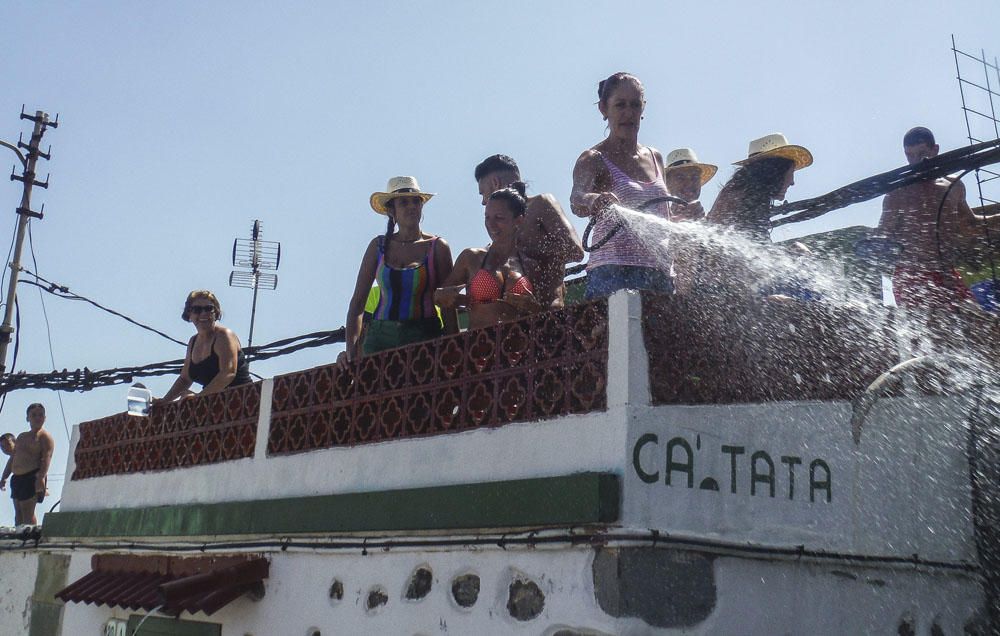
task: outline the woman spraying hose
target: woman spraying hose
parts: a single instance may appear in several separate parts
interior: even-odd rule
[[[623,288],[651,290],[670,294],[674,289],[671,263],[658,259],[652,246],[647,246],[633,230],[623,225],[615,232],[619,224],[607,211],[614,204],[637,210],[653,199],[663,199],[658,203],[651,205],[645,211],[665,219],[669,218],[668,191],[663,179],[663,158],[657,149],[639,144],[638,135],[645,105],[643,84],[634,75],[619,72],[612,75],[598,84],[599,110],[608,124],[608,135],[604,140],[583,152],[574,166],[571,206],[574,213],[582,217],[595,217],[594,244],[602,247],[592,252],[588,266],[587,298],[603,297]]]

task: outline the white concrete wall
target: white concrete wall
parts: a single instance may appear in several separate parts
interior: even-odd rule
[[[348,448],[323,449],[294,455],[268,458],[263,456],[179,470],[111,476],[66,482],[63,492],[61,511],[140,507],[174,504],[248,500],[407,488],[562,475],[585,471],[619,471],[626,435],[624,408],[611,412],[567,417],[548,421],[505,425],[494,429],[483,429],[409,440],[389,441]]]
[[[916,554],[927,560],[975,562],[968,465],[965,457],[967,400],[962,398],[903,398],[881,400],[868,416],[860,445],[853,442],[850,429],[851,407],[846,403],[793,403],[756,405],[635,408],[630,425],[628,463],[625,467],[624,524],[728,541],[870,555],[908,557]],[[694,487],[689,489],[685,472],[673,470],[667,486],[667,452],[670,439],[683,438],[692,448]],[[764,450],[775,466],[775,496],[761,483],[751,496],[751,455]],[[833,496],[828,504],[824,490],[815,491],[816,501],[810,501],[810,462],[821,458],[830,468]],[[736,457],[736,493],[732,492],[732,452],[722,452],[722,445],[746,449]],[[799,457],[802,463],[795,467],[794,490],[790,493],[789,464],[780,463],[782,457]],[[633,453],[638,445],[640,470],[649,478],[657,474],[657,483],[645,483],[633,464]],[[717,480],[719,492],[699,488],[705,477]],[[674,446],[674,462],[687,463],[687,453]],[[656,440],[640,444],[642,435],[656,434]],[[765,459],[757,458],[759,473],[765,469]]]
[[[36,581],[38,564],[38,552],[33,550],[7,550],[0,548],[0,635],[18,636],[28,634],[31,614],[31,599]]]
[[[265,598],[257,603],[241,597],[212,616],[183,617],[221,623],[223,636],[308,636],[310,627],[320,628],[322,636],[370,634],[390,635],[471,634],[486,636],[504,634],[549,634],[563,626],[605,634],[647,635],[664,634],[895,634],[901,619],[908,618],[921,634],[927,634],[934,620],[948,634],[962,633],[963,624],[981,607],[982,599],[974,582],[962,576],[942,576],[905,569],[850,568],[790,562],[769,562],[720,556],[713,564],[718,596],[715,609],[706,620],[686,631],[653,628],[637,618],[616,618],[603,613],[595,599],[592,573],[593,551],[583,548],[544,550],[509,548],[505,551],[497,549],[376,553],[273,554]],[[530,577],[546,594],[542,615],[525,623],[514,620],[506,609],[509,581],[515,571]],[[127,618],[131,611],[70,603],[64,613],[64,636],[100,633],[99,628],[111,617]],[[453,602],[450,592],[452,578],[470,571],[482,577],[479,601],[470,609],[462,609]],[[430,594],[420,602],[403,600],[409,573],[422,564],[431,568],[434,578]],[[374,612],[366,612],[365,599],[372,586],[385,587],[389,603]],[[74,553],[71,580],[86,573],[90,554]],[[344,584],[344,600],[332,602],[328,591],[335,578]]]

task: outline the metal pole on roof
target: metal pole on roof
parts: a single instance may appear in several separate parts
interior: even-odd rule
[[[47,160],[51,157],[51,149],[47,152],[41,152],[39,145],[47,127],[58,128],[58,114],[55,120],[49,121],[48,114],[42,111],[36,111],[34,115],[25,114],[23,107],[19,118],[35,122],[29,143],[25,144],[19,139],[16,146],[7,142],[2,142],[3,146],[11,149],[17,154],[22,166],[22,173],[18,176],[13,169],[9,179],[21,181],[23,185],[21,203],[16,209],[18,220],[12,260],[9,265],[11,273],[6,299],[4,317],[0,330],[0,377],[6,372],[6,354],[14,329],[12,322],[14,313],[16,294],[16,287],[21,267],[20,263],[25,232],[31,217],[43,219],[44,206],[37,212],[31,210],[31,196],[33,186],[48,188],[48,176],[44,182],[36,180],[36,165],[39,158]],[[19,149],[27,150],[27,156],[23,155]]]

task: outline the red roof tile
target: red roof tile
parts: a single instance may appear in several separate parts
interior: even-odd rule
[[[213,613],[235,599],[259,586],[269,573],[269,562],[257,555],[184,558],[166,556],[94,555],[92,559],[92,571],[54,595],[65,602],[79,602],[151,611],[158,608],[165,613],[196,612]]]

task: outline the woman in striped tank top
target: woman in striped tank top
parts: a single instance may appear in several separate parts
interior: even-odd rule
[[[451,272],[453,264],[449,246],[442,238],[423,232],[420,227],[423,204],[435,195],[421,191],[415,177],[395,177],[389,180],[386,191],[373,193],[370,200],[371,208],[388,218],[386,233],[372,239],[362,260],[346,320],[346,349],[338,358],[338,364],[345,365],[362,353],[368,354],[440,336],[443,332],[457,333],[457,319],[454,311],[439,312],[433,302],[434,291]],[[360,338],[365,304],[372,285],[376,280],[380,289],[379,302],[361,343]]]
[[[638,135],[645,105],[643,84],[634,76],[627,73],[615,73],[598,85],[599,109],[607,122],[609,132],[607,138],[581,154],[574,168],[571,206],[574,213],[582,217],[598,215],[593,232],[592,242],[599,243],[617,224],[612,216],[604,213],[614,203],[634,210],[651,201],[669,195],[663,179],[663,157],[657,149],[639,144]],[[630,228],[626,224],[606,244],[591,253],[587,269],[587,298],[607,296],[620,289],[637,289],[673,293],[672,263],[657,256],[657,252]],[[664,201],[641,210],[668,219],[669,205]]]

